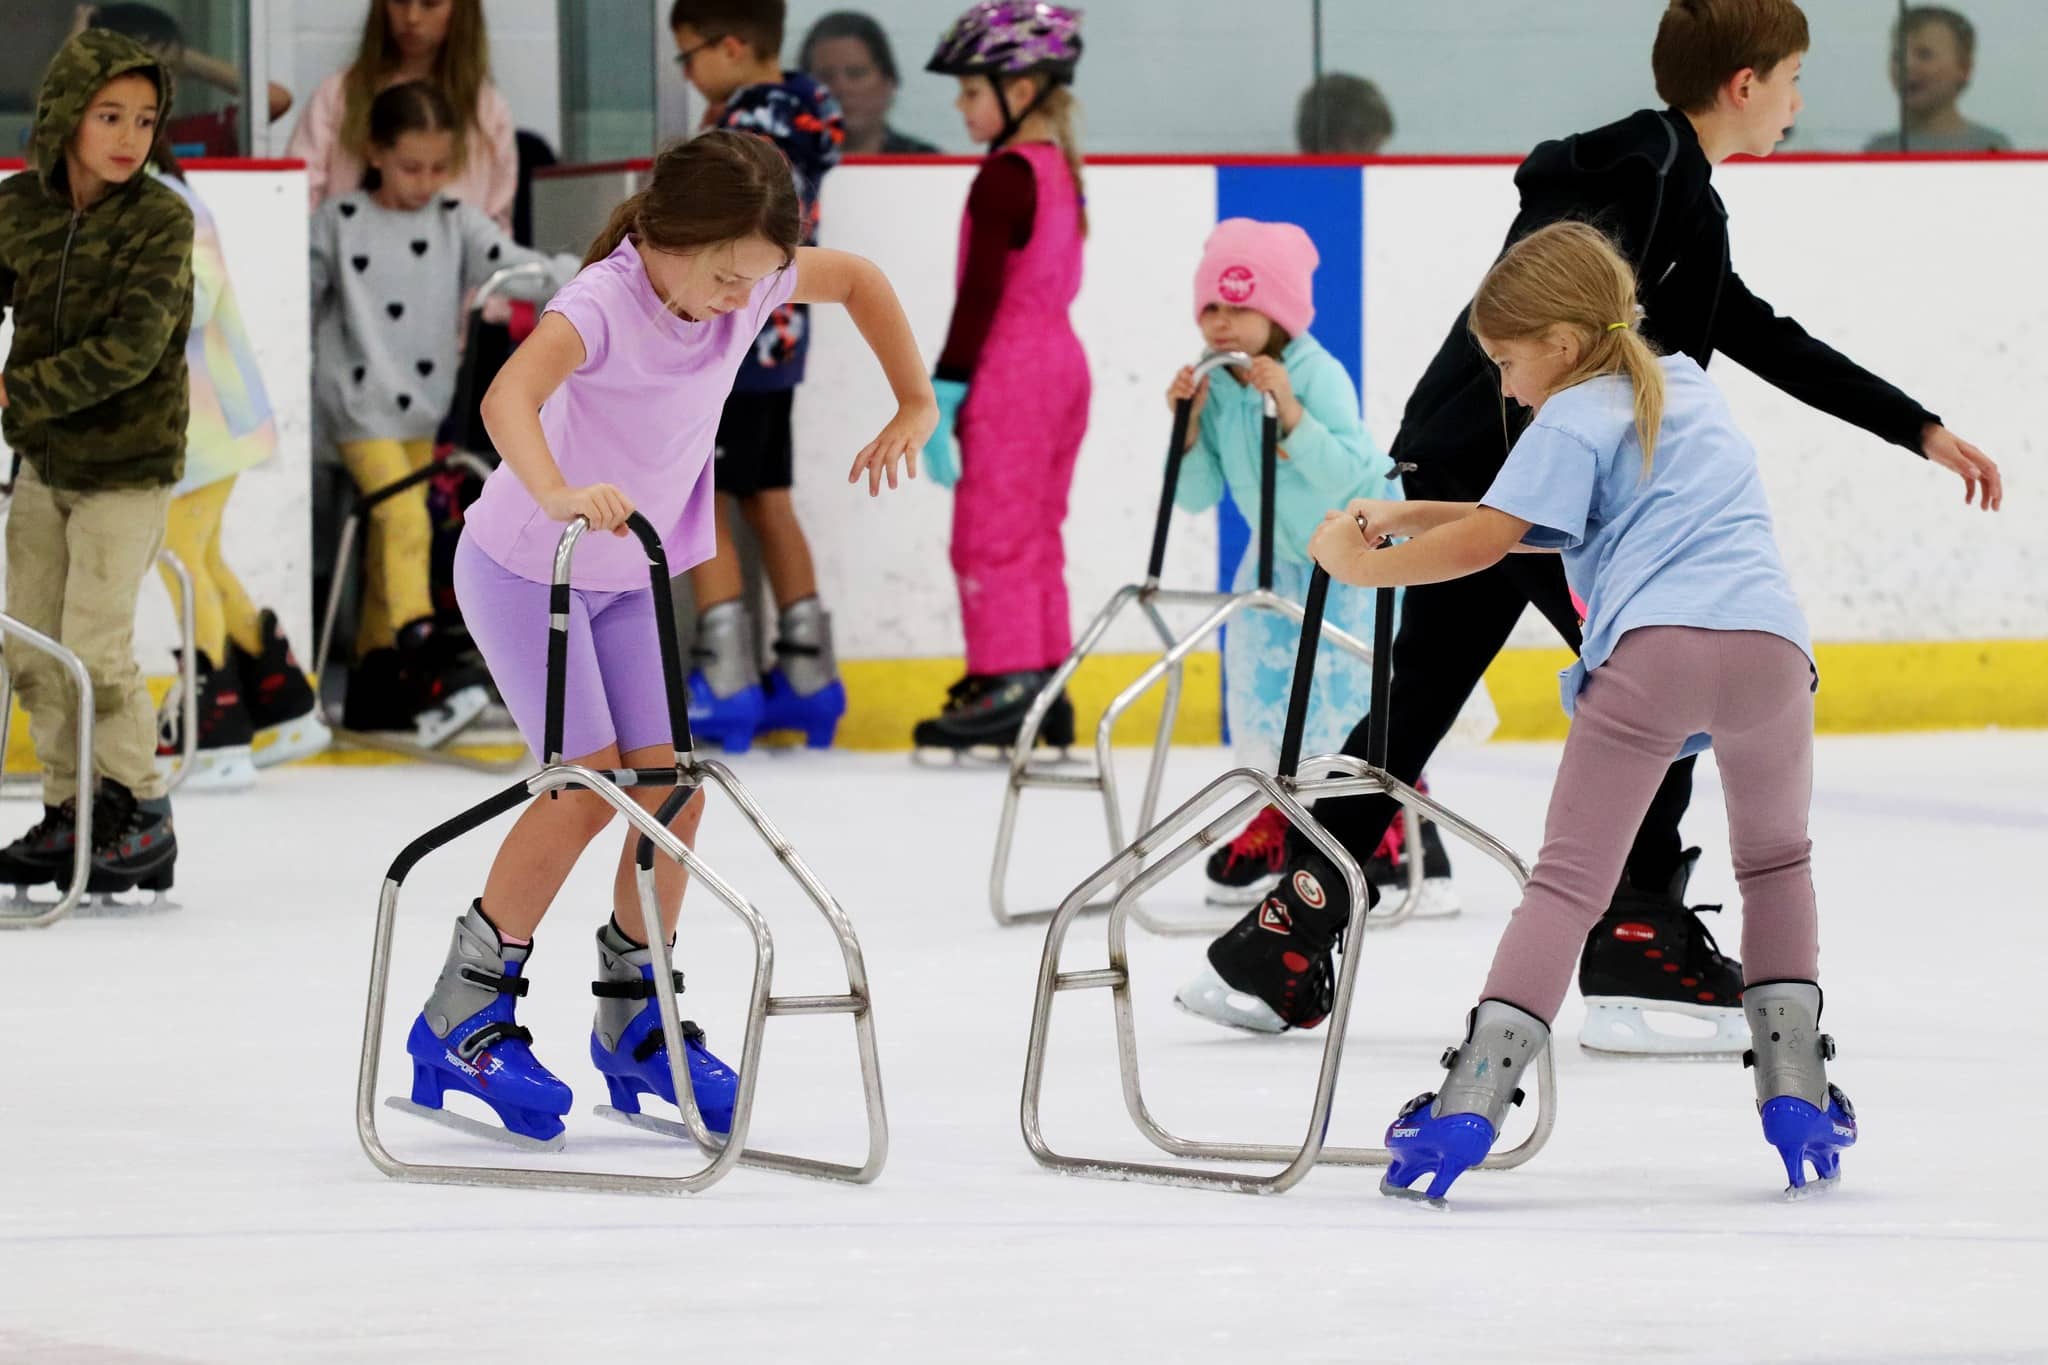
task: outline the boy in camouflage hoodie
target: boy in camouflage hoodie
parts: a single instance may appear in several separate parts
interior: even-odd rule
[[[28,172],[0,181],[0,302],[10,309],[15,333],[0,381],[0,429],[19,466],[6,532],[7,614],[76,652],[90,674],[94,693],[94,775],[76,772],[76,701],[64,670],[49,656],[9,640],[5,660],[21,694],[43,771],[44,818],[0,855],[0,882],[24,886],[67,880],[76,836],[74,801],[79,781],[96,778],[90,891],[167,890],[177,849],[163,779],[156,770],[154,710],[132,647],[139,587],[161,548],[170,493],[181,475],[190,403],[185,349],[192,313],[193,216],[178,194],[143,173],[151,157],[166,154],[161,132],[171,108],[171,76],[144,46],[108,30],[89,30],[73,37],[52,61],[40,90]]]

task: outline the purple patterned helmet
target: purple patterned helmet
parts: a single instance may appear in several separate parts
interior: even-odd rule
[[[981,0],[953,22],[942,36],[925,70],[951,76],[1047,74],[1055,84],[1071,81],[1083,48],[1079,32],[1081,12],[1061,5],[1030,0]]]

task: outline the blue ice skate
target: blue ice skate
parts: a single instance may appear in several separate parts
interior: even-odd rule
[[[1448,1072],[1441,1092],[1423,1094],[1406,1104],[1387,1131],[1385,1144],[1394,1158],[1380,1184],[1382,1194],[1423,1201],[1441,1209],[1450,1186],[1467,1170],[1486,1160],[1509,1109],[1524,1099],[1517,1079],[1536,1065],[1548,1043],[1549,1029],[1543,1021],[1502,1000],[1483,1000],[1469,1015],[1465,1042],[1445,1050],[1442,1061]],[[1409,1187],[1426,1175],[1432,1177],[1425,1191],[1419,1193]]]
[[[1839,1087],[1829,1084],[1827,1091],[1828,1106],[1823,1110],[1800,1098],[1782,1095],[1766,1102],[1759,1111],[1765,1138],[1779,1153],[1789,1177],[1788,1196],[1796,1198],[1839,1181],[1841,1151],[1855,1144],[1858,1133],[1853,1105]],[[1806,1168],[1811,1163],[1815,1182],[1809,1186]]]
[[[407,1050],[414,1064],[410,1102],[393,1097],[388,1104],[472,1134],[549,1151],[562,1145],[563,1117],[572,1107],[571,1089],[533,1056],[530,1032],[514,1021],[514,999],[525,994],[528,984],[521,973],[531,945],[503,945],[477,904],[456,925],[454,941],[436,989],[407,1036]],[[444,1095],[450,1090],[472,1095],[490,1107],[504,1125],[502,1129],[444,1110]]]
[[[1497,1136],[1494,1126],[1483,1115],[1465,1112],[1439,1115],[1432,1110],[1437,1094],[1427,1091],[1409,1102],[1386,1131],[1385,1145],[1395,1156],[1381,1182],[1382,1193],[1443,1206],[1448,1189],[1461,1174],[1487,1157]],[[1409,1187],[1426,1175],[1432,1177],[1425,1191],[1419,1194]]]
[[[763,707],[759,722],[760,731],[797,731],[803,733],[808,748],[821,749],[832,747],[838,725],[847,708],[845,687],[837,678],[809,695],[798,694],[784,669],[778,666],[768,675],[763,688]]]
[[[729,755],[748,752],[761,728],[765,700],[762,688],[758,683],[748,685],[722,698],[714,693],[704,673],[698,669],[688,677],[688,721],[695,740],[718,742]]]
[[[1826,1079],[1826,1063],[1836,1055],[1833,1039],[1818,1030],[1822,1001],[1819,985],[1809,981],[1768,981],[1749,985],[1741,1002],[1751,1030],[1752,1048],[1743,1055],[1744,1066],[1754,1069],[1756,1099],[1765,1139],[1779,1152],[1789,1179],[1786,1196],[1796,1198],[1834,1185],[1839,1180],[1841,1151],[1857,1142],[1855,1109],[1843,1092]],[[1805,1169],[1810,1162],[1816,1179],[1810,1185]]]
[[[640,1126],[688,1138],[688,1130],[679,1123],[640,1114],[640,1095],[650,1094],[673,1106],[678,1103],[655,995],[651,950],[630,943],[610,924],[599,931],[600,979],[591,984],[599,1003],[590,1043],[591,1061],[606,1081],[616,1116]],[[703,1030],[690,1020],[680,1020],[693,1099],[706,1127],[718,1134],[730,1133],[739,1075],[708,1050]],[[678,994],[683,990],[683,975],[678,971],[673,978]]]

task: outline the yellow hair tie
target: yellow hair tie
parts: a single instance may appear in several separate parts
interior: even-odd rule
[[[1617,322],[1610,324],[1606,330],[1610,331],[1617,330],[1624,330],[1630,325],[1625,322]]]

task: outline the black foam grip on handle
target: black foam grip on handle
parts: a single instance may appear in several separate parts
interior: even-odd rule
[[[1183,398],[1176,403],[1167,459],[1147,571],[1148,581],[1156,582],[1162,573],[1179,474],[1184,457],[1186,440],[1192,412],[1193,398]]]
[[[1387,766],[1390,737],[1390,689],[1396,589],[1389,585],[1376,590],[1370,707],[1368,726],[1367,762],[1383,770]]]
[[[1307,712],[1330,581],[1328,571],[1318,564],[1312,572],[1301,628],[1301,635],[1277,768],[1277,776],[1284,779],[1294,778],[1299,765]]]
[[[1274,535],[1278,448],[1278,421],[1276,413],[1267,412],[1262,416],[1261,449],[1261,503],[1258,528],[1259,544],[1258,585],[1261,590],[1271,591],[1273,581]],[[1268,394],[1266,406],[1272,407],[1271,398]]]
[[[639,539],[649,564],[650,584],[654,599],[660,660],[674,748],[679,766],[695,746],[687,717],[687,674],[684,670],[673,603],[671,577],[659,534],[642,514],[630,513],[625,525]],[[562,582],[551,584],[550,603],[551,620],[547,659],[547,707],[544,731],[547,763],[563,761],[562,749],[566,697],[567,622],[571,601],[570,583]]]

